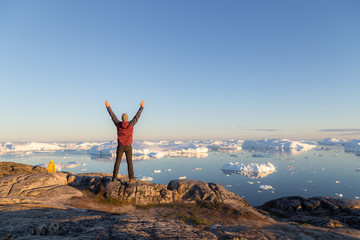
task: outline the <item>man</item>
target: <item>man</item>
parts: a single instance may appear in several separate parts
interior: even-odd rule
[[[119,121],[115,115],[110,107],[110,103],[106,99],[105,105],[113,121],[117,128],[118,142],[116,160],[113,173],[112,181],[116,181],[117,176],[121,160],[124,152],[125,152],[127,162],[128,170],[128,176],[130,182],[134,180],[134,175],[132,159],[132,152],[133,132],[133,127],[137,122],[143,110],[144,106],[144,100],[140,104],[140,108],[134,117],[129,123],[128,119],[128,115],[126,113],[122,114],[122,121]]]

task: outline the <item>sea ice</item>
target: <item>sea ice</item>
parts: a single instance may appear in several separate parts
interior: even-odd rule
[[[273,164],[269,162],[265,164],[252,163],[248,165],[236,162],[235,163],[231,162],[223,165],[221,169],[225,174],[234,173],[243,175],[254,179],[257,178],[262,178],[277,171]]]
[[[183,180],[187,178],[186,176],[183,176],[178,178],[179,180]]]
[[[161,170],[154,170],[153,172],[154,174],[159,173],[161,173]]]

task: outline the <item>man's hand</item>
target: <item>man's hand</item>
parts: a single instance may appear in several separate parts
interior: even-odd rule
[[[109,106],[112,104],[108,103],[107,99],[105,102],[105,106],[107,107],[111,107]]]
[[[143,99],[142,102],[140,104],[141,107],[144,107],[145,104]]]

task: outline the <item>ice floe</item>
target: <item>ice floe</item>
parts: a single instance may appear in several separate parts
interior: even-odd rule
[[[191,170],[196,171],[201,171],[203,169],[201,168],[194,168]]]
[[[242,163],[235,162],[235,163],[231,162],[223,165],[221,169],[224,173],[225,174],[229,174],[234,173],[246,176],[253,179],[266,177],[267,176],[277,171],[273,164],[269,162],[265,164],[251,163],[247,165]]]
[[[183,180],[187,178],[186,176],[183,176],[178,178],[179,180]]]
[[[343,196],[343,194],[339,193],[335,193],[336,196],[340,198],[344,197]]]

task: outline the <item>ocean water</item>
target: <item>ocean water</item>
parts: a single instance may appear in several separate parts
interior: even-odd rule
[[[304,152],[262,152],[262,153],[250,151],[222,152],[211,151],[207,155],[200,157],[186,155],[179,157],[167,157],[158,159],[142,160],[134,160],[134,167],[135,175],[140,179],[144,177],[151,177],[154,183],[168,184],[169,181],[183,177],[209,182],[219,183],[231,191],[243,197],[254,207],[276,198],[295,195],[307,197],[322,196],[349,198],[360,198],[360,157],[353,153],[345,153],[343,147],[338,147],[320,147]],[[46,163],[53,159],[55,163],[77,162],[83,164],[77,167],[63,170],[76,173],[97,172],[103,172],[112,173],[115,158],[95,158],[89,155],[84,151],[57,151],[55,152],[38,152],[27,154],[14,154],[0,155],[0,162],[9,161],[35,165]],[[276,167],[276,171],[266,176],[256,178],[220,170],[223,165],[231,162],[236,162],[245,164],[256,163],[262,164],[270,162]],[[120,166],[120,174],[127,174],[127,166],[124,158]],[[263,185],[267,185],[273,187],[266,190],[259,188]]]

